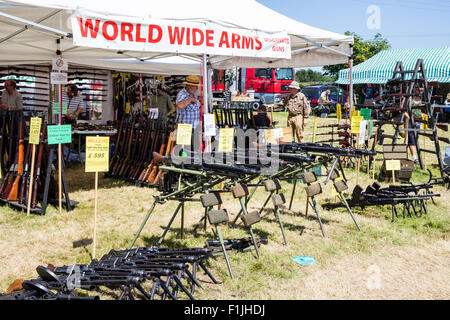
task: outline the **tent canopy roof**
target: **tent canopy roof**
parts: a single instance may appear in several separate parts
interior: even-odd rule
[[[360,64],[355,66],[352,73],[354,84],[368,83],[381,84],[385,83],[392,77],[395,66],[398,61],[402,62],[404,70],[413,70],[418,59],[423,59],[424,63],[427,80],[432,81],[446,83],[450,83],[450,47],[445,47],[441,48],[427,48],[405,49],[399,49],[385,50],[380,52],[371,58]],[[339,72],[338,84],[347,84],[349,69],[344,69]],[[411,74],[407,74],[405,78],[411,77]]]
[[[290,35],[292,55],[291,59],[281,59],[275,60],[266,58],[211,56],[210,60],[214,68],[225,69],[236,66],[247,67],[308,67],[342,63],[346,61],[354,37],[336,33],[313,27],[291,19],[272,10],[253,0],[231,0],[227,1],[199,0],[194,1],[176,0],[157,1],[153,0],[103,1],[81,0],[28,0],[6,1],[0,0],[0,44],[1,64],[36,63],[48,62],[54,57],[57,47],[56,41],[60,38],[60,49],[67,60],[99,67],[98,59],[136,58],[137,65],[127,62],[125,68],[139,69],[144,65],[140,62],[160,57],[162,53],[129,51],[120,53],[116,50],[74,46],[72,39],[36,26],[24,28],[27,20],[41,25],[68,33],[72,33],[70,17],[73,12],[78,11],[94,16],[106,16],[111,19],[143,19],[141,20],[155,19],[215,24],[221,26],[271,33],[286,32]],[[107,68],[123,64],[118,61],[114,63],[106,59],[99,66]],[[6,15],[22,18],[26,21],[18,21]]]

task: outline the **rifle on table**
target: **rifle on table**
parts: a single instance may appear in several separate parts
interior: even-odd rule
[[[327,143],[331,142],[332,143],[336,143],[340,144],[344,146],[350,146],[348,139],[328,139],[330,140],[326,140],[316,141],[316,143]]]
[[[320,133],[316,133],[316,136],[327,135],[335,135],[341,137],[349,137],[352,135],[347,131],[343,131],[345,132],[339,131],[335,131],[337,132],[330,132]],[[318,143],[317,141],[316,143]]]
[[[347,124],[331,124],[329,125],[325,125],[317,126],[317,128],[335,128],[347,130],[345,129],[351,129],[351,125]]]
[[[331,154],[339,156],[350,157],[375,156],[377,152],[361,149],[336,147],[325,144],[311,143],[301,143],[292,142],[278,145],[278,148],[284,152],[288,151],[295,152],[317,153],[322,154]]]

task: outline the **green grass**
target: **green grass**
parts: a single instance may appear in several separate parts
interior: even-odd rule
[[[253,228],[257,237],[268,238],[269,243],[260,247],[261,258],[256,260],[253,252],[229,252],[235,279],[230,279],[223,255],[207,260],[210,271],[224,284],[216,285],[205,282],[204,289],[196,291],[196,299],[293,299],[308,298],[306,291],[299,290],[300,284],[307,285],[311,279],[321,279],[321,274],[332,272],[343,261],[356,258],[360,265],[352,263],[344,273],[357,273],[372,255],[410,248],[434,247],[436,243],[448,243],[450,224],[450,195],[444,187],[436,187],[434,191],[442,194],[436,199],[438,205],[429,204],[429,213],[421,217],[399,217],[392,224],[390,207],[355,208],[354,212],[362,231],[357,230],[348,212],[344,209],[329,211],[321,209],[320,204],[327,200],[334,201],[328,184],[317,198],[327,237],[323,239],[315,213],[311,209],[305,218],[305,198],[304,185],[298,184],[292,210],[282,209],[282,216],[289,245],[284,246],[280,230],[270,203],[263,215],[264,219]],[[3,270],[0,276],[0,292],[4,291],[15,278],[29,279],[37,277],[35,269],[38,265],[68,265],[76,263],[89,263],[92,258],[92,245],[74,248],[72,244],[80,239],[93,239],[94,173],[85,173],[80,164],[67,168],[67,177],[71,199],[81,202],[73,211],[60,214],[57,208],[50,205],[45,216],[32,215],[28,217],[23,213],[4,207],[0,207],[0,260]],[[122,181],[104,178],[100,174],[99,185],[99,205],[97,219],[97,258],[113,249],[124,249],[130,244],[157,192],[153,189],[136,187]],[[206,233],[201,227],[196,233],[192,232],[194,226],[204,213],[199,203],[186,203],[185,238],[179,239],[180,217],[177,217],[162,245],[173,247],[203,247],[207,239],[214,238],[209,227]],[[156,207],[135,246],[152,246],[156,244],[176,207],[175,203],[170,202]],[[235,228],[221,227],[224,238],[240,238],[249,236],[248,231],[239,224]],[[240,207],[239,202],[229,194],[223,194],[224,206],[233,220]],[[261,187],[249,204],[249,210],[257,210],[268,195]],[[312,255],[316,261],[312,267],[299,267],[290,257]],[[315,288],[318,297],[335,298],[332,292],[335,279],[328,284]],[[411,181],[422,183],[428,180],[428,174],[416,166]],[[354,187],[356,172],[349,167],[346,171],[349,181],[349,194]],[[281,127],[285,125],[286,113],[276,112],[275,117]],[[359,184],[366,186],[372,178],[361,171]],[[284,181],[283,188],[289,202],[293,185]],[[352,297],[363,298],[367,292],[355,290]],[[442,293],[449,295],[448,286],[442,282]],[[411,298],[421,298],[427,291],[415,293]],[[311,131],[313,119],[309,119],[307,133]],[[333,123],[336,119],[320,119],[325,123]],[[389,298],[389,291],[380,296]],[[438,172],[436,168],[431,168],[434,175]]]

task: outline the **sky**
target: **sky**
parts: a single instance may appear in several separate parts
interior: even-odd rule
[[[379,33],[388,40],[393,49],[408,48],[425,48],[450,46],[450,0],[429,0],[425,1],[415,0],[322,0],[316,1],[306,0],[256,0],[260,3],[280,13],[303,23],[330,31],[341,33],[348,31],[355,32],[364,39],[372,39],[375,34]]]

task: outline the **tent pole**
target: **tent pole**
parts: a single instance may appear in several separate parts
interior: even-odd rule
[[[352,110],[353,104],[353,79],[352,75],[353,63],[353,45],[350,45],[350,52],[351,56],[349,58],[349,83],[350,81],[349,90],[349,98],[348,96],[349,102],[349,106],[350,110]]]
[[[203,89],[203,113],[202,117],[201,126],[202,137],[204,140],[204,146],[203,150],[206,151],[211,151],[210,148],[210,140],[209,136],[208,138],[203,135],[203,123],[204,119],[203,115],[209,113],[208,102],[208,70],[207,61],[208,57],[207,54],[203,54],[202,61],[202,67]]]

